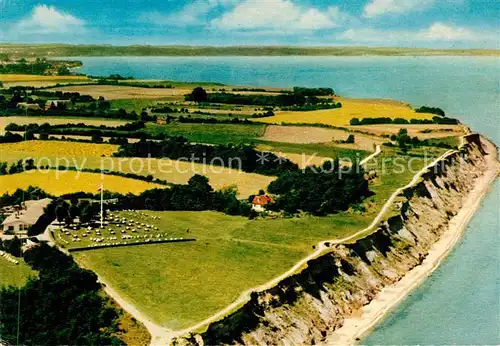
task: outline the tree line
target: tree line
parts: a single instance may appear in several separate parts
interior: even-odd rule
[[[4,287],[0,289],[0,300],[2,308],[0,312],[0,334],[3,342],[8,344],[37,345],[83,344],[88,345],[124,345],[124,342],[115,336],[119,329],[119,313],[111,304],[111,300],[104,295],[95,273],[78,267],[71,257],[63,254],[56,249],[42,243],[24,253],[24,260],[32,269],[38,271],[38,275],[29,278],[26,284],[20,288],[14,287]]]
[[[311,106],[320,105],[324,105],[332,102],[332,99],[319,98],[311,95],[305,91],[301,91],[275,95],[251,94],[240,94],[221,92],[207,93],[202,87],[197,87],[189,94],[185,95],[185,100],[200,103],[206,103],[204,102],[214,103],[248,105],[268,106],[277,107],[287,107],[296,106],[303,107],[307,105]]]
[[[361,119],[357,118],[353,118],[349,121],[351,126],[365,125],[384,124],[399,124],[403,125],[408,124],[429,124],[452,125],[456,125],[460,123],[457,119],[437,116],[433,116],[432,120],[428,119],[412,119],[408,120],[403,118],[377,117],[378,118],[363,118]]]
[[[246,172],[263,174],[268,175],[275,175],[288,170],[298,170],[298,165],[285,158],[279,157],[272,153],[257,151],[253,146],[240,144],[236,145],[231,144],[225,145],[220,145],[192,144],[185,137],[179,136],[167,136],[164,140],[158,141],[150,141],[142,139],[138,142],[134,143],[128,143],[121,146],[118,152],[114,154],[115,156],[128,157],[146,157],[178,159],[190,160],[231,168],[240,169]]]

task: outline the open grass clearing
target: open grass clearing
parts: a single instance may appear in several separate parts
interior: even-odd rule
[[[229,144],[252,143],[256,138],[261,137],[264,133],[266,125],[256,124],[202,124],[180,123],[174,123],[162,125],[148,123],[145,130],[147,133],[155,135],[160,134],[164,134],[180,136],[184,136],[193,142],[213,144]]]
[[[0,257],[0,287],[10,286],[14,286],[19,287],[25,284],[29,278],[37,275],[36,271],[34,271],[25,263],[23,259],[19,259],[19,264],[17,265],[13,264],[9,262],[4,258]]]
[[[70,171],[42,170],[33,170],[15,174],[0,176],[0,194],[9,193],[13,193],[17,188],[26,189],[30,186],[38,187],[50,194],[55,196],[76,192],[98,193],[98,189],[101,184],[101,174],[84,172]],[[165,188],[165,186],[147,182],[118,176],[103,175],[105,190],[124,194],[129,193],[138,194],[148,189],[157,188]]]
[[[87,118],[66,116],[55,116],[51,117],[39,116],[10,116],[6,117],[0,117],[0,131],[1,133],[5,132],[5,128],[8,124],[13,123],[20,125],[25,125],[33,123],[39,124],[48,123],[51,125],[58,125],[74,123],[75,124],[82,123],[87,125],[91,125],[98,126],[103,125],[115,127],[118,126],[123,125],[129,122],[125,120],[112,119],[100,118]]]
[[[385,117],[394,118],[417,119],[432,119],[433,115],[424,113],[417,113],[408,105],[396,101],[388,100],[364,99],[356,99],[336,97],[335,100],[342,103],[342,108],[301,112],[303,111],[277,111],[275,116],[257,119],[258,121],[272,124],[289,123],[323,124],[337,126],[347,126],[352,118]]]

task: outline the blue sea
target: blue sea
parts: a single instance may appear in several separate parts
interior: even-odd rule
[[[427,105],[441,107],[449,116],[458,118],[499,144],[500,140],[500,59],[496,57],[108,57],[102,58],[76,57],[85,64],[79,71],[92,75],[120,74],[141,79],[162,79],[167,80],[217,82],[235,85],[286,87],[295,86],[318,87],[332,87],[339,95],[355,97],[386,98],[402,100],[416,106]],[[371,344],[500,344],[500,185],[497,181],[480,210],[471,221],[463,238],[448,258],[421,287],[416,290],[377,327],[362,343]]]

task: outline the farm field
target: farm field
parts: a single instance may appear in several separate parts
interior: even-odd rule
[[[13,74],[0,74],[0,80],[6,88],[13,86],[23,86],[44,87],[54,85],[58,83],[69,83],[73,82],[80,83],[85,82],[90,80],[85,76],[47,76],[35,75]]]
[[[377,136],[397,134],[402,127],[408,130],[408,135],[412,137],[416,136],[420,139],[439,138],[454,136],[460,136],[465,134],[464,127],[461,125],[449,125],[427,124],[378,124],[372,125],[349,126],[348,128],[355,130],[372,133],[372,134]]]
[[[151,124],[147,123],[145,131],[152,134],[165,134],[183,136],[194,142],[214,144],[226,144],[231,143],[235,144],[246,143],[251,143],[257,138],[263,136],[266,125],[256,124],[201,124],[179,123],[174,123],[163,125]]]
[[[101,125],[105,125],[114,127],[126,124],[129,121],[114,119],[92,118],[70,117],[51,117],[21,116],[10,116],[6,117],[0,117],[0,133],[5,133],[5,128],[8,124],[13,123],[20,125],[25,125],[33,123],[39,124],[48,123],[52,125],[57,125],[75,123],[83,123],[87,125],[93,125],[97,126]]]
[[[289,123],[323,124],[337,126],[347,126],[352,118],[383,117],[413,119],[432,119],[433,115],[424,113],[417,113],[409,106],[399,102],[390,100],[362,99],[355,99],[336,97],[335,100],[342,103],[342,107],[335,109],[318,110],[305,112],[291,111],[278,111],[275,116],[257,119],[261,122],[272,124]]]
[[[0,144],[0,161],[11,163],[32,157],[36,164],[55,166],[69,166],[81,168],[100,169],[125,173],[133,173],[146,176],[150,174],[154,177],[176,184],[186,184],[194,174],[200,174],[208,177],[211,185],[216,190],[229,187],[237,187],[239,197],[244,198],[256,193],[261,189],[265,190],[274,177],[251,173],[247,173],[239,170],[197,163],[178,161],[168,159],[128,158],[110,157],[119,149],[117,145],[73,142],[51,141],[36,141]]]
[[[118,151],[119,146],[111,144],[101,144],[74,142],[51,140],[32,140],[13,143],[0,143],[0,161],[6,161],[11,162],[30,157],[57,157],[70,159],[74,157],[109,156]]]
[[[52,88],[51,91],[76,92],[86,95],[90,95],[97,99],[100,95],[108,100],[125,99],[161,99],[173,101],[184,100],[184,95],[190,92],[191,88],[147,88],[126,86],[108,85],[81,85],[77,86],[69,86]]]
[[[13,286],[21,286],[25,284],[27,280],[30,276],[35,276],[36,272],[31,269],[24,261],[24,260],[20,258],[18,266],[9,262],[5,258],[0,257],[0,288],[6,286],[12,285]]]
[[[101,183],[101,174],[93,173],[70,171],[44,170],[36,170],[20,173],[0,176],[0,195],[6,193],[13,193],[17,188],[25,189],[32,185],[40,188],[50,194],[57,196],[75,192],[83,192],[96,193]],[[104,175],[104,186],[105,190],[124,194],[129,193],[138,194],[148,189],[157,188],[165,188],[165,186],[138,180],[116,176]]]
[[[266,129],[265,133],[262,139],[268,141],[309,144],[312,143],[328,143],[333,144],[333,141],[343,141],[347,139],[349,135],[354,135],[355,139],[355,143],[349,144],[334,144],[339,147],[340,147],[370,151],[374,151],[374,145],[381,144],[385,141],[381,138],[358,133],[353,133],[339,129],[324,128],[309,126],[287,126],[269,125]]]

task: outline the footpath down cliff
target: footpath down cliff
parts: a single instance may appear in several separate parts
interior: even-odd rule
[[[307,263],[307,267],[300,272],[283,280],[272,289],[252,294],[250,301],[233,313],[221,320],[211,324],[205,332],[174,339],[172,344],[181,345],[191,344],[200,345],[229,344],[262,345],[276,344],[285,345],[314,344],[324,342],[325,338],[344,324],[345,319],[360,313],[360,309],[372,301],[382,289],[399,281],[411,270],[423,262],[432,246],[448,227],[450,221],[461,209],[467,197],[474,188],[474,182],[493,170],[497,175],[497,148],[489,142],[473,140],[463,145],[460,150],[450,153],[423,176],[420,182],[404,190],[402,197],[404,201],[400,207],[400,213],[381,223],[373,233],[352,243],[332,245],[327,253]]]

